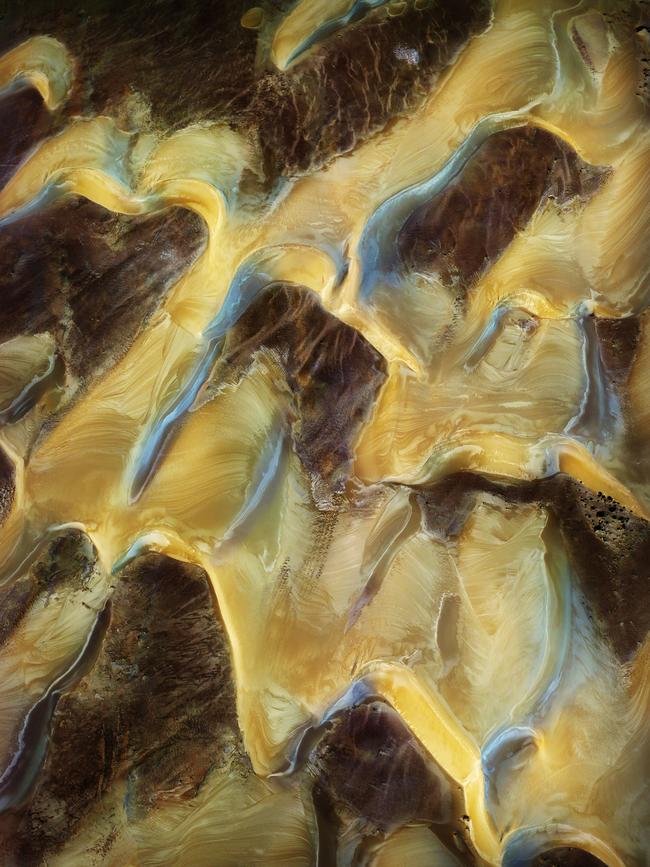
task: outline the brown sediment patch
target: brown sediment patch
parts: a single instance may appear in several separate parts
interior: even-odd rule
[[[67,0],[55,5],[37,0],[26,4],[12,4],[2,23],[2,50],[6,50],[29,37],[46,33],[62,42],[77,61],[77,79],[74,96],[79,114],[114,114],[122,103],[135,93],[143,94],[145,101],[151,104],[151,119],[155,125],[179,127],[203,118],[220,117],[225,108],[253,79],[255,74],[256,34],[241,27],[240,20],[248,5],[244,0],[184,3],[181,13],[177,4],[171,0],[144,5],[134,0],[108,4],[99,0],[90,0],[81,7]]]
[[[328,723],[322,738],[312,752],[306,769],[314,781],[314,798],[320,833],[332,850],[343,832],[349,840],[351,826],[360,841],[381,838],[412,822],[429,824],[443,842],[454,845],[453,839],[462,840],[466,829],[459,787],[445,774],[412,733],[395,710],[384,701],[374,700],[343,710]],[[462,845],[462,850],[470,857],[469,847]]]
[[[5,842],[21,865],[41,863],[48,853],[56,851],[71,835],[117,779],[128,777],[130,809],[141,813],[161,801],[187,798],[195,794],[211,768],[224,761],[225,754],[239,743],[228,645],[206,574],[201,569],[155,554],[139,556],[118,575],[111,603],[111,615],[95,665],[82,679],[61,697],[53,717],[47,756],[29,805],[14,818],[14,826]]]
[[[386,832],[414,820],[442,823],[451,820],[453,800],[450,784],[397,714],[389,705],[378,701],[349,708],[335,718],[330,729],[319,744],[310,762],[310,772],[316,774],[321,789],[328,791],[333,801],[339,808],[367,824],[368,831]]]
[[[306,289],[285,284],[273,284],[247,310],[229,334],[223,352],[224,365],[239,368],[247,364],[253,352],[262,347],[275,350],[278,354],[297,403],[299,416],[293,425],[297,451],[308,470],[317,474],[336,490],[341,490],[348,476],[354,441],[373,404],[378,391],[386,377],[385,360],[361,334],[324,310],[315,294]]]
[[[317,168],[337,155],[351,150],[360,142],[385,128],[389,121],[414,109],[431,91],[440,75],[453,61],[472,36],[484,30],[491,20],[491,4],[485,0],[445,0],[423,11],[410,4],[399,17],[387,16],[385,8],[376,9],[327,39],[308,56],[286,72],[270,72],[255,82],[253,94],[243,94],[242,120],[251,127],[259,138],[268,177],[287,176]]]
[[[4,300],[0,317],[0,339],[46,331],[53,332],[69,369],[87,379],[94,373],[123,355],[172,286],[204,248],[206,233],[202,222],[196,214],[179,208],[145,217],[130,217],[113,213],[85,200],[74,198],[29,214],[3,228],[0,234],[0,292]]]
[[[598,340],[600,354],[607,374],[612,382],[620,388],[625,386],[635,357],[641,335],[641,324],[639,316],[629,316],[616,319],[596,317],[595,322],[596,333]]]
[[[469,288],[503,252],[518,232],[525,228],[539,205],[548,198],[562,204],[576,197],[588,197],[598,188],[608,169],[585,164],[572,148],[550,132],[537,127],[523,126],[491,134],[446,188],[415,210],[405,223],[398,236],[399,255],[407,268],[430,273],[439,273],[443,282],[454,290],[462,299]]]
[[[0,137],[0,186],[1,188],[16,168],[35,146],[41,140],[52,131],[53,124],[51,115],[44,104],[41,94],[33,87],[23,86],[4,94],[0,93],[0,129],[3,133]]]
[[[603,861],[594,855],[584,850],[574,847],[557,847],[547,851],[537,856],[531,863],[531,867],[606,867]]]
[[[12,461],[3,449],[0,449],[0,526],[3,524],[11,511],[14,503],[15,493],[15,469]]]

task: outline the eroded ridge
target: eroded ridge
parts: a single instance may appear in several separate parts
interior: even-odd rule
[[[0,861],[13,865],[288,865],[398,867],[405,864],[644,867],[650,848],[650,641],[649,255],[650,190],[646,9],[616,0],[498,0],[483,2],[354,0],[176,5],[164,0],[154,7],[14,9],[4,18],[0,63],[0,461]]]

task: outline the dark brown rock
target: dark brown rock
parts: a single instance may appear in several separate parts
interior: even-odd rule
[[[531,867],[606,867],[605,863],[594,855],[584,850],[574,847],[557,847],[537,856],[531,863]]]
[[[187,269],[204,247],[206,234],[202,221],[195,213],[175,208],[153,216],[131,217],[112,213],[86,200],[72,199],[28,215],[0,229],[0,292],[4,300],[0,316],[0,340],[17,335],[49,331],[54,333],[67,366],[85,379],[123,354],[176,281]]]
[[[388,832],[416,820],[445,825],[452,820],[454,801],[453,786],[392,708],[383,702],[375,701],[342,711],[332,722],[311,757],[309,768],[321,793],[326,793],[339,816],[358,820],[365,833]]]
[[[0,526],[4,523],[12,509],[14,503],[15,491],[15,469],[13,463],[4,450],[0,448]]]
[[[48,754],[30,803],[20,814],[10,845],[16,865],[40,864],[48,852],[56,851],[72,834],[115,780],[127,777],[130,809],[136,812],[147,810],[161,800],[185,798],[195,794],[211,767],[224,761],[227,751],[239,742],[228,644],[206,574],[197,567],[155,554],[139,556],[118,576],[111,604],[111,616],[96,663],[85,677],[60,698],[52,722]]]
[[[39,92],[33,87],[24,86],[0,95],[0,189],[20,163],[37,144],[41,140],[50,133],[53,126],[52,118]]]
[[[1,24],[0,48],[4,51],[32,36],[47,34],[61,41],[77,61],[77,79],[72,96],[75,113],[120,115],[123,124],[137,126],[148,118],[130,116],[123,106],[134,93],[143,94],[145,104],[150,104],[152,125],[180,127],[204,118],[221,117],[228,104],[254,81],[257,34],[240,26],[241,15],[251,5],[245,0],[189,0],[180,6],[173,0],[158,0],[144,5],[136,0],[89,0],[81,6],[76,0],[61,0],[55,4],[44,0],[33,0],[24,4],[9,4]],[[270,9],[277,9],[279,4],[271,3]]]
[[[492,134],[468,161],[455,179],[433,199],[416,209],[403,226],[398,237],[399,255],[407,268],[424,272],[438,272],[442,280],[462,299],[469,288],[501,254],[519,231],[525,227],[542,201],[551,197],[561,204],[577,196],[584,197],[591,195],[602,181],[605,169],[586,165],[569,146],[552,134],[540,128],[524,126]]]
[[[641,324],[639,316],[628,316],[615,319],[595,317],[595,327],[599,345],[599,349],[605,370],[611,381],[620,388],[626,384],[636,354],[641,332]]]
[[[317,474],[336,490],[340,490],[348,477],[354,439],[373,404],[378,391],[386,377],[385,360],[360,333],[324,310],[315,294],[306,289],[284,284],[274,284],[255,300],[229,334],[223,353],[224,364],[240,369],[249,363],[252,353],[263,346],[279,352],[288,382],[296,398],[298,417],[294,423],[294,435],[297,451],[308,470]]]
[[[351,150],[360,142],[385,128],[388,122],[414,109],[432,89],[441,73],[449,66],[471,37],[485,29],[491,20],[491,4],[485,0],[439,0],[421,11],[410,4],[399,17],[388,17],[383,7],[369,12],[360,20],[328,38],[312,53],[286,72],[269,72],[255,83],[253,92],[241,98],[242,116],[259,137],[268,177],[292,175],[319,167],[334,156]]]
[[[610,497],[598,492],[593,492],[574,480],[559,476],[542,487],[542,497],[559,519],[563,539],[583,593],[596,618],[621,660],[626,661],[634,654],[650,630],[650,523],[635,515]]]
[[[454,475],[436,485],[432,491],[423,490],[419,492],[418,499],[422,512],[426,529],[434,536],[444,541],[457,538],[474,506],[477,490],[469,488],[462,476]]]

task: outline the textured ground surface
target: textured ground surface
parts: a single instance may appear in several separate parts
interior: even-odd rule
[[[630,0],[269,0],[256,8],[235,0],[30,2],[0,7],[0,859],[1,867],[286,867],[643,867],[650,864],[650,438],[650,9]]]

